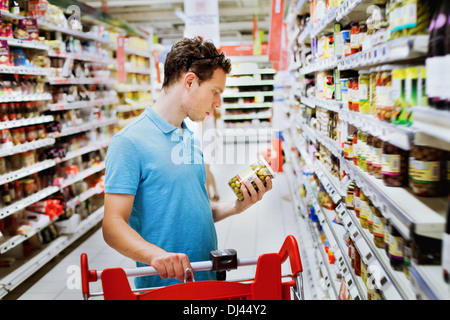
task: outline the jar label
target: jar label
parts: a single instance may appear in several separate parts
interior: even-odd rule
[[[239,174],[237,176],[238,181],[241,183],[243,183],[245,181],[253,182],[257,177],[257,176],[254,171],[251,167],[249,167],[239,172]]]
[[[389,250],[389,254],[392,258],[397,259],[403,259],[403,238],[401,237],[396,236],[392,236],[390,237]]]
[[[422,161],[416,160],[410,156],[409,175],[415,182],[429,183],[436,182],[440,182],[440,162],[436,161]]]
[[[390,154],[382,154],[382,173],[388,175],[400,175],[400,167],[401,157],[400,155]]]
[[[368,207],[368,202],[364,201],[360,201],[360,217],[365,218],[367,218],[368,214],[369,206]]]
[[[382,148],[377,148],[373,147],[372,150],[373,153],[372,164],[375,167],[381,167],[382,165],[381,154],[382,156]]]
[[[381,217],[373,215],[373,232],[374,236],[380,237],[384,237],[384,230],[382,222]]]

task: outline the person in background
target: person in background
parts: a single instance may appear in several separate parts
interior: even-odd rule
[[[214,223],[244,211],[262,199],[265,193],[272,189],[272,181],[267,177],[266,188],[259,178],[255,181],[258,191],[249,183],[242,183],[244,199],[225,202],[210,202],[206,187],[206,173],[201,148],[184,121],[187,117],[195,122],[201,122],[221,106],[221,95],[225,89],[226,77],[231,70],[231,61],[218,51],[212,42],[196,37],[192,39],[185,38],[173,45],[165,61],[162,90],[155,103],[113,137],[106,156],[104,217],[103,222],[103,235],[107,244],[124,255],[136,261],[137,266],[151,265],[158,271],[159,276],[136,277],[135,284],[137,288],[164,286],[183,281],[186,268],[191,268],[190,262],[209,260],[210,251],[217,249],[217,237]],[[216,280],[215,272],[200,271],[195,273],[195,280]]]

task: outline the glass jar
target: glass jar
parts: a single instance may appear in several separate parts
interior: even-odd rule
[[[244,199],[241,187],[244,181],[249,181],[258,192],[257,184],[254,182],[256,178],[259,178],[266,187],[266,183],[265,181],[266,177],[275,178],[275,173],[265,160],[265,159],[261,157],[255,162],[245,169],[240,172],[229,180],[228,184],[240,201]]]
[[[353,102],[354,98],[353,89],[354,78],[353,77],[349,77],[348,82],[348,99],[347,97],[348,110],[353,111]]]
[[[371,176],[373,173],[373,158],[374,158],[372,149],[373,141],[373,136],[369,133],[368,132],[366,139],[366,167],[367,171]]]
[[[382,149],[382,169],[383,181],[386,186],[397,187],[406,186],[408,182],[408,151],[402,149],[393,145],[386,141],[384,141]]]
[[[390,231],[389,254],[389,258],[391,267],[395,270],[399,271],[403,271],[403,254],[404,240],[403,238],[396,228],[391,224],[390,227]]]
[[[352,146],[353,138],[352,136],[348,136],[346,141],[344,143],[344,158],[348,160],[353,160],[353,151]]]
[[[360,223],[362,228],[367,229],[368,227],[367,219],[368,213],[369,208],[368,199],[362,190],[360,190],[360,206]]]
[[[378,208],[374,206],[372,211],[373,215],[373,228],[374,242],[377,248],[384,248],[384,218],[381,213],[381,212]]]
[[[372,160],[373,172],[373,176],[378,179],[382,179],[382,149],[383,140],[375,136],[373,136],[372,141],[372,152],[373,156]]]
[[[370,112],[370,107],[369,86],[369,76],[370,72],[366,70],[363,70],[359,72],[359,87],[358,85],[359,93],[359,111],[364,114],[369,114]]]
[[[360,22],[359,33],[359,51],[362,51],[363,49],[363,44],[365,40],[367,34],[368,28],[366,23],[364,22]]]
[[[366,154],[367,150],[366,145],[367,132],[362,131],[360,137],[358,152],[358,165],[360,166],[362,170],[367,171],[366,164],[366,160],[367,156]]]
[[[354,207],[355,215],[358,219],[360,216],[360,205],[361,207],[360,200],[360,189],[355,183],[354,190]]]
[[[353,77],[353,83],[352,90],[353,88],[352,95],[353,93],[352,103],[353,111],[358,112],[360,111],[360,106],[359,108],[360,100],[359,95],[360,97],[359,90],[359,80],[356,76],[354,79]]]
[[[392,78],[391,74],[391,70],[380,70],[377,75],[376,94],[376,102],[377,116],[379,120],[385,121],[389,122],[393,107],[391,96]]]
[[[358,148],[358,140],[357,133],[356,131],[353,135],[352,147],[353,153],[353,163],[356,165],[358,165],[358,156],[357,152]]]
[[[446,162],[446,152],[442,150],[428,146],[413,145],[410,155],[409,162],[409,183],[414,193],[420,196],[444,196],[446,192],[447,169]]]
[[[350,38],[351,54],[354,54],[360,51],[359,42],[359,40],[360,26],[358,22],[353,22],[351,25]]]
[[[346,205],[347,209],[352,210],[354,210],[354,191],[355,185],[352,181],[347,188],[347,192]]]
[[[375,207],[370,199],[368,199],[368,206],[369,210],[367,212],[367,219],[368,229],[370,233],[373,233],[373,224],[374,226],[373,213]]]

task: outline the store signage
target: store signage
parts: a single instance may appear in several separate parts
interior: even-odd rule
[[[125,36],[122,35],[117,37],[117,49],[116,53],[117,65],[118,81],[121,82],[126,82],[127,78],[125,67],[125,62],[126,58],[125,53]]]
[[[219,9],[218,0],[184,0],[185,28],[185,37],[191,38],[196,36],[200,36],[206,40],[212,40],[216,47],[220,47],[219,13]]]
[[[282,32],[284,4],[284,0],[273,0],[272,3],[271,17],[271,21],[269,39],[269,61],[275,62],[279,63],[281,55]]]

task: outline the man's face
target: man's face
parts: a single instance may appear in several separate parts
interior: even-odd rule
[[[225,88],[226,78],[226,74],[222,69],[218,68],[215,71],[211,79],[203,82],[199,85],[197,76],[188,91],[188,98],[187,102],[184,106],[184,110],[189,118],[193,121],[200,122],[213,113],[215,108],[219,108],[221,105],[221,95]]]

